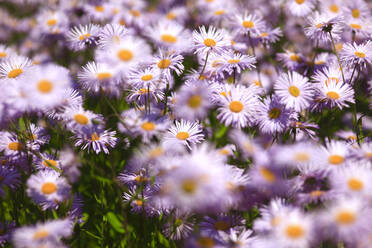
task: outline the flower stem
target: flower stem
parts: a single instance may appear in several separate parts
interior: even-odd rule
[[[335,55],[336,55],[337,59],[339,65],[343,80],[344,84],[346,82],[345,79],[343,70],[339,56],[337,51],[333,37],[331,33],[332,32],[329,32],[333,47]]]
[[[206,56],[204,65],[200,74],[199,79],[200,80],[202,78],[204,71],[205,70],[209,55],[210,51],[208,51]]]

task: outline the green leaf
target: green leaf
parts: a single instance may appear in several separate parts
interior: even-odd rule
[[[108,221],[114,229],[116,231],[120,233],[125,233],[125,231],[121,223],[117,217],[113,212],[108,212],[106,216],[107,216]]]

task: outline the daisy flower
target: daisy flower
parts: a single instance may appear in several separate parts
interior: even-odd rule
[[[354,42],[353,44],[349,43],[344,44],[343,48],[340,54],[341,61],[348,67],[350,68],[354,67],[355,63],[362,67],[366,67],[366,65],[372,63],[372,41],[369,40],[364,43],[359,45]]]
[[[230,229],[230,232],[228,233],[220,231],[219,233],[223,241],[227,247],[243,248],[252,246],[255,239],[252,235],[253,231],[244,229],[240,231],[236,229]]]
[[[93,127],[95,128],[84,129],[75,134],[73,138],[75,139],[75,146],[81,146],[81,149],[85,150],[86,148],[89,153],[91,149],[97,154],[103,151],[105,154],[109,154],[109,149],[107,148],[112,148],[116,145],[117,141],[116,135],[116,131],[103,130],[103,129]]]
[[[225,89],[222,94],[218,95],[216,98],[217,104],[219,105],[217,118],[223,123],[228,126],[231,125],[238,128],[243,128],[253,124],[255,120],[256,111],[259,104],[257,93],[258,88],[255,86],[246,87],[241,85],[235,85]]]
[[[30,93],[30,105],[36,109],[43,109],[47,108],[50,109],[60,104],[63,98],[63,94],[68,87],[69,89],[70,83],[69,72],[66,68],[51,64],[43,66],[36,66],[24,73],[24,80],[27,80],[27,85],[25,85],[25,89]]]
[[[330,0],[326,1],[322,1],[320,7],[322,11],[320,12],[325,13],[326,13],[330,15],[335,16],[340,15],[342,11],[342,8],[344,5],[342,0]]]
[[[308,15],[315,7],[315,1],[313,0],[288,0],[286,4],[286,8],[288,12],[295,16],[302,17]]]
[[[38,223],[34,226],[29,226],[21,227],[15,230],[12,237],[15,247],[64,247],[60,239],[69,237],[72,234],[73,224],[69,219],[60,220],[58,219],[42,223]]]
[[[326,147],[323,147],[323,153],[320,154],[320,158],[322,163],[326,165],[330,165],[331,167],[330,168],[337,166],[340,166],[345,164],[346,158],[349,152],[349,146],[346,142],[340,141],[331,141],[326,144]]]
[[[337,62],[332,62],[326,67],[325,67],[321,70],[316,71],[313,77],[314,80],[322,85],[324,84],[327,85],[330,81],[334,81],[337,83],[341,82],[343,81],[342,76],[342,74],[339,66]]]
[[[163,73],[167,79],[171,77],[171,71],[175,71],[177,75],[179,75],[183,72],[184,68],[184,65],[182,64],[184,57],[181,55],[177,53],[168,52],[161,50],[159,50],[158,54],[153,57],[151,64],[154,68],[156,68],[161,71],[160,72],[162,78]]]
[[[222,55],[222,62],[221,60],[220,65],[218,68],[218,73],[222,75],[224,71],[225,72],[229,75],[236,73],[240,74],[243,70],[255,68],[255,65],[256,61],[255,57],[249,55],[245,55],[238,53],[234,53],[234,52],[230,50],[230,51]]]
[[[344,14],[346,18],[357,19],[366,17],[370,14],[368,4],[363,0],[356,0],[354,1],[348,1],[343,9],[343,14]]]
[[[88,24],[90,25],[82,25],[76,26],[71,29],[70,30],[67,35],[67,40],[69,45],[73,50],[77,51],[85,49],[88,45],[92,45],[96,44],[96,40],[97,40],[100,29],[98,25],[92,24]]]
[[[22,143],[18,140],[16,135],[8,132],[1,132],[0,139],[0,151],[4,152],[4,155],[12,159],[16,159],[19,158],[24,155],[23,152],[24,147]]]
[[[70,186],[64,178],[57,172],[53,170],[44,170],[32,175],[27,181],[27,192],[28,196],[32,198],[35,202],[41,206],[43,210],[51,208],[57,209],[60,203],[69,199],[70,195]]]
[[[39,170],[50,170],[61,169],[61,165],[59,160],[57,160],[55,156],[48,154],[44,153],[46,154],[41,154],[41,158],[38,158],[35,162],[35,167]]]
[[[283,34],[280,28],[279,27],[275,28],[272,28],[267,25],[259,29],[262,31],[258,34],[258,39],[259,37],[260,41],[266,45],[277,42],[283,35]]]
[[[166,134],[164,138],[167,142],[172,143],[180,143],[185,145],[189,148],[191,149],[191,145],[198,143],[199,143],[204,140],[204,136],[203,131],[199,123],[197,122],[192,122],[181,119],[180,121],[175,121],[175,123],[168,129],[168,133]]]
[[[210,51],[214,52],[218,54],[222,54],[227,49],[225,48],[229,46],[230,42],[226,39],[224,31],[211,26],[206,30],[205,26],[201,26],[200,28],[199,26],[199,32],[196,30],[193,31],[193,39],[195,52],[204,56],[205,54],[210,52]]]
[[[265,24],[261,16],[254,14],[249,14],[246,10],[246,12],[239,14],[237,14],[232,18],[231,23],[232,27],[239,33],[242,34],[246,34],[250,33],[255,36],[261,33],[261,31],[264,27]]]
[[[171,215],[167,217],[169,217],[169,221],[164,225],[163,230],[164,234],[168,237],[173,240],[179,240],[183,239],[187,237],[192,233],[194,225],[192,217],[192,215],[188,213],[184,213],[181,211],[177,210]]]
[[[64,12],[62,11],[56,11],[50,10],[46,7],[37,17],[37,21],[41,31],[44,33],[51,34],[59,34],[63,32],[61,31],[67,31],[68,23],[68,18]]]
[[[151,85],[156,85],[160,83],[160,75],[159,71],[155,68],[149,67],[150,68],[141,69],[137,68],[132,70],[128,73],[128,82],[129,84],[134,86],[135,87],[146,88]]]
[[[77,131],[82,129],[85,128],[89,129],[89,127],[93,126],[92,120],[93,121],[94,120],[99,122],[103,120],[101,115],[94,114],[94,113],[90,111],[84,110],[82,106],[70,106],[65,109],[65,110],[63,114],[64,120],[67,124],[67,127],[73,129],[71,130]]]
[[[84,10],[85,10],[87,15],[94,20],[98,21],[102,21],[112,16],[112,4],[109,2],[100,4],[99,3],[95,4],[89,4],[89,3],[84,5]]]
[[[272,99],[266,98],[262,104],[261,101],[257,109],[257,113],[256,118],[261,131],[264,133],[274,134],[277,133],[281,133],[285,131],[289,128],[292,119],[297,119],[297,114],[292,110],[286,109],[284,105],[279,101],[278,97],[274,96]]]
[[[16,52],[11,48],[4,45],[0,44],[0,62],[2,62],[9,59],[11,57],[15,56],[16,54]]]
[[[82,88],[86,90],[91,92],[98,93],[102,89],[105,91],[109,90],[109,86],[116,86],[120,81],[122,79],[117,67],[113,67],[106,63],[98,63],[94,62],[88,62],[88,64],[83,67],[81,71],[79,71],[77,76],[80,84],[81,84]]]
[[[337,80],[332,79],[326,84],[317,84],[315,88],[315,103],[314,107],[319,108],[324,106],[331,108],[337,107],[341,109],[344,107],[348,106],[348,103],[355,103],[354,96],[354,90],[349,84],[345,83],[338,83]]]
[[[283,63],[285,67],[291,70],[296,70],[299,66],[300,68],[301,64],[305,61],[302,54],[289,51],[290,50],[285,50],[285,52],[283,53],[278,53],[277,55],[277,59]]]
[[[313,97],[313,87],[307,78],[303,76],[296,72],[289,72],[287,73],[282,73],[279,77],[274,85],[275,94],[278,95],[280,101],[285,104],[286,108],[292,108],[296,111],[299,112],[309,107],[311,101]]]
[[[159,116],[155,115],[147,115],[142,118],[137,124],[137,125],[132,131],[135,135],[138,134],[142,136],[142,141],[145,143],[149,143],[152,137],[157,136],[158,136],[164,132],[167,128],[169,124],[168,120],[164,118],[156,118]]]
[[[150,97],[150,103],[153,102],[159,102],[163,100],[164,98],[164,83],[163,83],[159,85],[149,84],[146,88],[141,86],[130,89],[127,99],[128,102],[135,102],[140,105],[146,105],[147,100],[148,102],[148,97]]]
[[[10,189],[15,190],[21,182],[21,176],[19,172],[15,169],[8,166],[0,166],[0,197],[1,197],[5,196],[5,192],[3,188],[5,186],[9,187]],[[1,226],[0,228],[1,230]]]
[[[246,223],[245,219],[238,215],[232,214],[227,214],[223,213],[217,215],[216,218],[212,218],[208,216],[205,216],[203,221],[201,221],[199,225],[201,230],[199,231],[204,234],[208,234],[209,236],[217,238],[220,236],[220,231],[224,232],[229,233],[229,231],[236,227],[239,228],[240,226],[244,226]]]
[[[22,76],[25,71],[29,69],[32,65],[31,61],[28,58],[20,56],[13,56],[8,59],[0,63],[0,78],[4,78],[14,80],[12,79],[17,79]]]
[[[98,47],[101,49],[108,49],[110,46],[115,45],[119,45],[121,41],[125,39],[125,37],[130,34],[129,33],[128,29],[127,29],[121,25],[115,24],[106,24],[105,26],[101,28],[100,32],[98,35],[99,38],[98,43]]]

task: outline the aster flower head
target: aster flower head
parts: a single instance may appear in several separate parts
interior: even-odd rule
[[[67,37],[69,44],[69,45],[73,50],[77,51],[85,49],[88,45],[95,45],[100,31],[99,26],[94,24],[91,24],[87,25],[81,25],[73,27],[73,28],[68,32]]]
[[[266,25],[262,28],[261,27],[261,31],[258,36],[262,43],[266,44],[266,45],[268,44],[277,42],[283,35],[282,31],[279,27],[275,28],[271,28],[270,26]]]
[[[21,181],[20,180],[20,173],[14,168],[13,168],[6,166],[0,166],[0,197],[3,197],[5,194],[5,192],[3,188],[4,186],[8,187],[13,190],[14,190],[17,188]]]
[[[210,51],[220,54],[224,52],[229,45],[231,43],[226,39],[224,31],[211,26],[206,30],[205,26],[201,26],[200,28],[199,26],[199,32],[196,30],[193,31],[193,38],[195,53],[201,54],[203,56],[207,53],[212,52]]]
[[[75,146],[80,146],[83,150],[87,149],[88,153],[91,149],[97,154],[103,151],[104,153],[109,154],[109,149],[107,148],[112,148],[116,145],[117,141],[117,138],[115,137],[116,131],[113,131],[105,130],[99,127],[93,127],[89,128],[85,128],[81,129],[78,133],[76,133],[74,137],[76,141],[75,142]]]
[[[262,17],[259,15],[254,14],[250,14],[246,11],[240,14],[237,14],[232,18],[231,23],[232,27],[239,33],[245,35],[249,33],[255,36],[261,33],[261,30],[263,30],[265,24]]]
[[[153,57],[152,62],[152,66],[160,70],[161,75],[165,74],[166,79],[171,77],[171,73],[172,71],[176,72],[177,75],[179,75],[183,72],[184,68],[183,64],[182,63],[184,58],[181,54],[162,50],[159,50],[158,54]]]
[[[223,74],[225,71],[228,75],[232,75],[235,71],[235,73],[240,74],[243,70],[255,68],[256,59],[253,56],[240,54],[241,53],[234,53],[234,52],[230,50],[226,53],[225,53],[221,56],[222,60],[219,67],[218,68],[218,72],[216,73]]]
[[[315,90],[315,103],[314,108],[320,108],[325,107],[332,108],[337,107],[341,109],[344,107],[348,106],[348,103],[355,103],[354,96],[354,91],[350,85],[346,83],[338,82],[334,79],[330,79],[327,83],[321,84],[317,84]]]
[[[286,8],[288,12],[295,16],[302,17],[308,15],[315,7],[315,1],[313,0],[288,0],[286,4]]]
[[[128,29],[127,29],[121,25],[117,24],[107,24],[103,27],[102,27],[98,35],[99,38],[98,43],[98,47],[101,49],[108,49],[110,46],[115,45],[119,45],[121,41],[125,39],[125,37],[130,34],[129,33]]]
[[[366,67],[367,64],[371,64],[372,62],[372,41],[369,40],[364,43],[359,45],[354,42],[353,44],[349,43],[345,44],[340,54],[341,60],[345,66],[351,68],[355,66],[355,64],[357,64],[361,67]]]
[[[274,85],[275,93],[285,105],[288,108],[292,108],[298,112],[303,110],[309,107],[313,96],[313,88],[311,84],[307,78],[303,76],[296,72],[291,72],[287,73],[282,73]]]
[[[15,55],[6,60],[1,62],[0,65],[0,78],[2,79],[6,78],[12,80],[22,78],[24,72],[32,66],[32,64],[30,60],[26,57]]]
[[[189,148],[191,148],[191,145],[199,143],[204,140],[204,135],[202,131],[202,129],[199,123],[197,122],[192,122],[181,119],[180,121],[175,121],[175,123],[169,128],[167,133],[164,138],[166,142],[173,143],[180,143],[185,145]]]

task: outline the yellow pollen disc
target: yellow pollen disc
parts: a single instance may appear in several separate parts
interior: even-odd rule
[[[195,180],[191,179],[187,179],[183,181],[181,186],[183,191],[186,193],[191,194],[195,192],[197,188],[197,182],[196,184]]]
[[[45,160],[41,163],[46,167],[50,167],[50,165],[54,167],[58,166],[57,165],[57,162],[54,160]]]
[[[87,125],[89,121],[87,117],[85,115],[81,114],[77,114],[74,116],[74,120],[78,123],[82,125]]]
[[[229,229],[229,224],[227,222],[223,221],[217,221],[214,225],[215,229],[218,230],[225,231]]]
[[[141,206],[143,205],[143,201],[141,200],[135,200],[136,205]]]
[[[294,86],[290,86],[289,88],[289,92],[292,96],[297,97],[300,95],[300,89],[298,87]]]
[[[200,80],[205,80],[206,78],[206,76],[204,74],[200,76],[199,79]]]
[[[18,142],[10,142],[8,145],[8,147],[9,149],[14,151],[18,151],[22,149],[22,144]]]
[[[272,119],[276,119],[280,116],[281,112],[282,111],[278,108],[272,108],[269,112],[269,118]]]
[[[142,14],[138,11],[136,10],[130,10],[130,12],[133,16],[138,17]]]
[[[266,32],[264,32],[259,35],[262,37],[267,37],[268,35],[268,33]]]
[[[204,40],[204,45],[208,47],[212,47],[216,46],[216,41],[212,39],[208,38]]]
[[[157,68],[164,69],[168,68],[171,63],[171,60],[167,59],[162,59],[164,60],[160,60],[157,65],[159,67]]]
[[[345,211],[341,211],[337,214],[336,219],[337,222],[342,225],[347,225],[352,224],[355,220],[356,217],[354,213],[350,212],[351,211],[343,210]]]
[[[202,248],[211,248],[215,246],[215,241],[212,239],[208,237],[199,237],[196,242],[199,247]]]
[[[320,23],[315,26],[318,28],[322,28],[324,26],[322,25],[324,24]]]
[[[353,191],[361,191],[364,187],[364,185],[362,181],[356,178],[352,178],[348,180],[348,187]]]
[[[240,62],[240,60],[238,59],[232,59],[228,60],[228,63],[232,64],[236,64]]]
[[[119,23],[121,26],[125,26],[126,24],[125,25],[125,20],[124,19],[120,19]]]
[[[143,130],[147,131],[151,131],[155,130],[155,126],[156,127],[154,123],[152,122],[144,122],[141,126]]]
[[[141,88],[138,92],[138,94],[143,95],[148,93],[147,89],[143,88]]]
[[[239,101],[232,101],[231,103],[230,101],[229,107],[230,111],[236,113],[238,113],[242,111],[244,107],[244,105]]]
[[[365,58],[366,54],[362,52],[357,51],[356,50],[355,55],[361,58]]]
[[[293,239],[296,239],[300,238],[304,235],[304,231],[302,227],[299,225],[289,225],[288,227],[287,225],[286,232],[287,236]]]
[[[253,82],[256,86],[263,87],[260,81],[259,80],[256,80]]]
[[[219,154],[224,155],[229,155],[230,154],[229,150],[225,149],[221,149],[219,152]]]
[[[357,24],[351,23],[350,26],[352,28],[360,30],[362,29],[362,26],[359,24]]]
[[[95,142],[93,141],[99,141],[100,139],[99,135],[95,132],[91,135],[91,141]]]
[[[131,51],[127,49],[123,49],[118,51],[117,55],[119,59],[126,62],[130,61],[133,57],[133,55],[132,51]]]
[[[19,68],[18,68],[11,70],[8,74],[8,78],[15,78],[19,76],[19,75],[23,73],[23,70]]]
[[[356,140],[357,138],[357,136],[353,135],[351,135],[347,137],[347,139],[352,140]]]
[[[321,65],[325,64],[325,61],[319,60],[321,61],[315,61],[316,66],[317,65]]]
[[[177,41],[177,37],[174,36],[169,34],[164,34],[162,35],[161,36],[161,40],[167,43],[176,43]]]
[[[252,28],[256,25],[251,21],[243,21],[242,24],[243,27],[249,29],[247,28]]]
[[[291,54],[289,58],[293,61],[297,62],[299,60],[300,56],[296,54],[292,54],[292,56]]]
[[[314,197],[319,197],[325,194],[325,192],[320,190],[316,190],[311,192],[310,191],[310,196],[316,198]]]
[[[360,13],[359,9],[353,9],[352,12],[352,16],[355,18],[359,18],[360,14]]]
[[[327,97],[330,99],[335,100],[339,99],[339,97],[340,97],[338,93],[333,91],[330,91],[327,93]]]
[[[372,158],[372,152],[366,152],[365,155],[366,158]]]
[[[155,158],[163,154],[164,154],[164,152],[163,148],[159,147],[158,147],[154,149],[150,152],[150,157],[153,158]]]
[[[5,58],[7,55],[8,54],[4,52],[0,52],[0,56],[1,58]]]
[[[37,87],[37,88],[41,93],[46,94],[51,92],[53,88],[53,83],[48,80],[42,80],[38,82]]]
[[[188,106],[191,108],[195,109],[199,107],[201,105],[202,101],[202,97],[198,95],[194,95],[190,97],[188,101]]]
[[[55,19],[49,19],[46,23],[47,25],[51,27],[52,26],[56,25],[57,24],[57,20]]]
[[[339,8],[336,4],[332,4],[329,6],[329,10],[334,13],[338,13],[339,12]]]
[[[85,39],[90,37],[90,34],[88,33],[86,34],[84,34],[79,37],[79,41],[80,39],[81,41]]]
[[[336,155],[330,155],[328,159],[328,161],[329,163],[334,165],[338,165],[344,162],[344,157],[340,155],[334,154]]]
[[[276,181],[276,177],[273,172],[272,172],[268,169],[264,167],[261,167],[259,171],[261,176],[267,181],[267,182],[272,183]]]
[[[337,43],[336,45],[336,49],[337,51],[341,51],[343,48],[343,43]]]
[[[185,139],[189,138],[189,134],[186,132],[180,131],[182,132],[178,132],[176,136],[176,138],[177,138],[181,140],[187,140]]]
[[[98,12],[103,12],[104,11],[104,7],[100,5],[96,6],[95,5],[95,10]]]
[[[112,76],[112,74],[108,72],[100,72],[102,73],[97,73],[96,75],[99,80],[103,80],[110,79]]]
[[[309,161],[310,158],[308,154],[304,152],[299,152],[295,154],[295,160],[301,162],[305,162]]]
[[[217,16],[225,14],[225,11],[223,10],[218,10],[213,13]]]
[[[145,74],[147,75],[143,75],[141,78],[141,80],[146,81],[148,81],[152,79],[154,77],[150,74]]]
[[[36,240],[47,238],[49,236],[49,232],[46,230],[39,230],[41,231],[36,231],[33,236],[33,239]]]
[[[43,194],[48,194],[46,195],[54,193],[57,189],[57,188],[56,184],[55,184],[51,182],[47,182],[43,184],[41,190]]]
[[[166,17],[167,19],[172,20],[176,18],[176,14],[175,14],[172,12],[171,12],[167,14]]]

